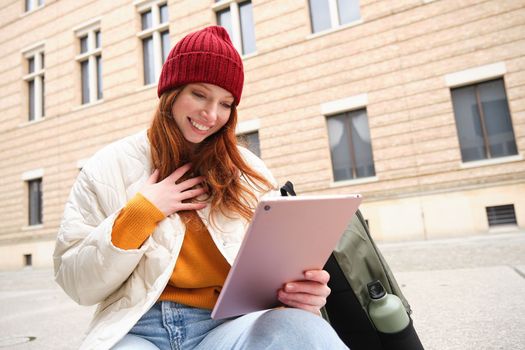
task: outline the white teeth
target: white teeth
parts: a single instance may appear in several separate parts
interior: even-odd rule
[[[199,124],[194,121],[190,119],[191,124],[196,128],[201,131],[207,131],[211,128],[209,127],[207,127],[203,125]]]

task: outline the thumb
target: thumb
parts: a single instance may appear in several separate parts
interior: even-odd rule
[[[159,170],[157,169],[155,169],[153,173],[150,176],[147,181],[148,184],[153,184],[157,183],[158,176],[159,174]]]

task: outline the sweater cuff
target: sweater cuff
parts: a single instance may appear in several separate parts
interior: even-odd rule
[[[112,233],[112,244],[122,249],[138,249],[151,234],[154,230],[158,222],[164,219],[165,215],[153,204],[141,194],[137,193],[126,205],[121,211],[114,223]]]

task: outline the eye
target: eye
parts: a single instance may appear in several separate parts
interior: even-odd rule
[[[204,98],[206,97],[202,94],[198,92],[193,91],[192,94],[198,98]]]
[[[222,103],[222,106],[225,108],[230,109],[232,108],[232,104],[226,103]]]

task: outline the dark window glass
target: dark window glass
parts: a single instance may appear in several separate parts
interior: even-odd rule
[[[233,38],[232,28],[231,17],[231,13],[229,8],[225,9],[217,12],[217,24],[225,28],[231,38]]]
[[[28,97],[29,117],[29,121],[31,121],[35,120],[35,85],[34,80],[30,80],[32,81],[28,81]]]
[[[26,11],[31,11],[33,9],[32,4],[32,0],[25,0],[25,11],[28,12]]]
[[[169,21],[168,11],[168,7],[167,5],[163,5],[159,7],[160,17],[160,23],[168,23]]]
[[[102,57],[100,56],[96,56],[97,77],[97,99],[101,99],[103,98],[102,83]]]
[[[508,156],[517,154],[517,149],[504,86],[502,78],[469,86],[452,89],[452,97],[456,124],[463,162]]]
[[[41,61],[41,67],[38,68],[43,69],[44,69],[45,65],[45,55],[42,53],[38,54],[40,55]]]
[[[170,49],[170,42],[169,31],[165,31],[161,33],[162,51],[162,62],[164,63],[166,60],[168,56]]]
[[[341,25],[345,24],[350,23],[359,19],[360,19],[360,15],[359,2],[358,0],[338,0],[338,7],[339,21]]]
[[[517,154],[517,148],[506,95],[503,80],[500,79],[480,84],[478,87],[483,113],[485,125],[489,139],[489,148],[491,157],[502,157]]]
[[[363,109],[334,116],[327,118],[328,129],[334,178],[335,181],[374,176],[375,172],[368,122],[366,111]]]
[[[24,254],[24,265],[28,267],[32,266],[32,254]]]
[[[242,48],[242,53],[247,54],[255,52],[256,48],[255,43],[255,37],[253,17],[252,8],[252,4],[250,0],[239,5],[240,19],[241,24]]]
[[[470,86],[452,90],[452,96],[456,123],[456,127],[458,132],[461,149],[462,158],[464,162],[469,161],[483,159],[487,158],[484,145],[479,110],[477,107],[475,87]]]
[[[81,66],[81,73],[82,95],[82,104],[85,104],[90,102],[89,81],[89,62],[90,61],[87,60],[80,62]]]
[[[87,35],[80,38],[80,53],[86,53],[88,50],[88,37]]]
[[[152,27],[152,12],[151,10],[141,14],[141,18],[142,30],[144,30],[148,29]]]
[[[154,67],[153,44],[153,39],[154,38],[151,37],[143,39],[143,51],[144,73],[144,79],[145,85],[153,84],[155,80],[154,73]]]
[[[95,34],[95,46],[96,48],[100,48],[101,46],[101,35],[100,31],[96,31]]]
[[[42,224],[42,179],[37,179],[28,181],[28,190],[29,196],[28,200],[29,212],[29,225],[35,225]]]
[[[44,0],[38,0],[38,5],[41,6],[44,4]]]
[[[328,0],[309,0],[311,19],[312,29],[314,33],[322,31],[330,28],[331,26],[329,4]]]
[[[34,57],[30,57],[29,59],[28,57],[28,72],[31,73],[35,72],[35,59]]]
[[[244,146],[259,157],[261,156],[260,147],[259,135],[257,131],[254,132],[246,133],[238,136],[238,140],[241,145]]]

